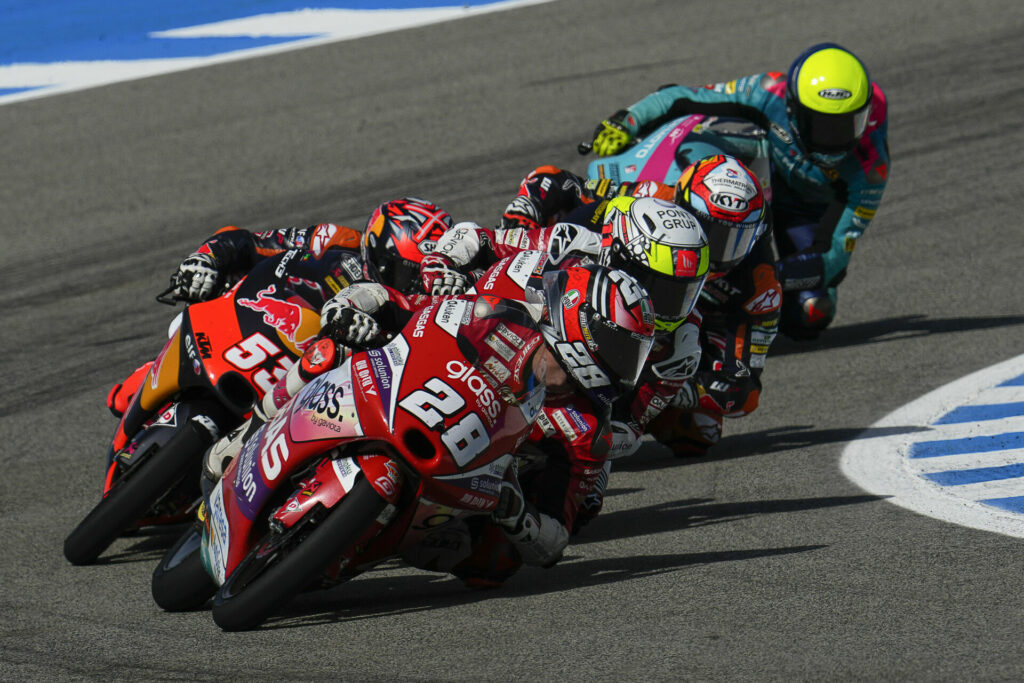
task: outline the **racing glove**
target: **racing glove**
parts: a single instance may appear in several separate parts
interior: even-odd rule
[[[221,279],[221,274],[217,267],[216,261],[212,255],[207,253],[195,252],[182,261],[173,277],[177,285],[177,294],[180,298],[195,302],[204,301],[213,297]]]
[[[635,137],[623,122],[628,113],[626,110],[620,110],[607,119],[603,120],[594,130],[593,151],[599,156],[608,156],[616,154],[626,147]]]
[[[469,289],[471,285],[469,278],[455,269],[453,261],[449,258],[440,254],[433,254],[425,256],[420,265],[420,275],[424,291],[433,296],[457,295],[463,293]]]
[[[542,220],[541,211],[533,198],[523,195],[518,195],[505,208],[501,221],[501,227],[505,229],[523,228],[534,229],[542,227]]]
[[[373,317],[342,300],[335,298],[326,303],[321,312],[321,338],[329,338],[346,346],[359,348],[367,346],[380,335],[380,327]]]
[[[700,401],[701,397],[704,393],[703,389],[695,379],[689,378],[686,382],[680,389],[670,402],[670,406],[686,411],[696,410],[700,405]]]

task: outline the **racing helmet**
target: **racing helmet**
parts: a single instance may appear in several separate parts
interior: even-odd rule
[[[628,272],[649,294],[653,302],[657,330],[673,331],[683,323],[694,307],[709,270],[709,249],[707,239],[697,218],[685,209],[669,201],[656,198],[617,197],[609,203],[602,229],[601,264]]]
[[[389,286],[406,294],[423,293],[419,273],[419,265],[423,258],[434,250],[437,241],[445,231],[454,225],[450,215],[433,204],[413,196],[383,203],[374,210],[367,223],[362,238],[360,247],[363,263],[364,275],[369,279]]]
[[[543,275],[542,288],[548,318],[539,325],[545,341],[562,368],[583,393],[598,405],[609,405],[620,395],[636,385],[652,345],[655,331],[653,307],[647,293],[639,283],[627,273],[595,264],[588,264],[548,272]]]
[[[811,47],[795,59],[788,72],[786,89],[787,109],[791,128],[801,148],[820,166],[834,166],[853,150],[866,129],[871,107],[873,86],[866,68],[854,54],[834,43],[821,43]]]
[[[684,169],[675,187],[675,202],[696,217],[702,226],[709,244],[709,270],[716,275],[728,272],[746,257],[767,227],[765,198],[756,175],[737,158],[725,155],[715,155],[694,162]]]

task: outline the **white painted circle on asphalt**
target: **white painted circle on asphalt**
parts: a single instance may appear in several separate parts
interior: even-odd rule
[[[845,448],[841,463],[843,474],[869,492],[886,498],[891,502],[924,515],[965,526],[1024,538],[1024,354],[947,384],[886,416]]]

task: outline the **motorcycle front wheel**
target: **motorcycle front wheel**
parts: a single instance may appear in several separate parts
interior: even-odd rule
[[[216,583],[209,575],[202,564],[200,551],[203,533],[194,527],[190,527],[167,552],[153,572],[151,583],[151,592],[156,604],[166,611],[173,612],[194,610],[200,608],[214,596],[218,588]]]
[[[121,480],[115,482],[109,491],[67,537],[64,543],[64,553],[67,560],[75,565],[90,564],[103,552],[130,526],[144,517],[145,513],[189,473],[199,476],[201,458],[210,441],[209,433],[189,420],[185,425],[160,448],[127,472]]]
[[[360,476],[351,490],[318,522],[302,529],[296,527],[283,533],[271,532],[240,562],[216,594],[212,611],[215,623],[225,631],[241,631],[257,627],[279,608],[294,597],[327,569],[329,565],[353,545],[375,521],[387,504],[364,477]]]

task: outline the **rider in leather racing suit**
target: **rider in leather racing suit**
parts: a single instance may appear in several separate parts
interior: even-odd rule
[[[318,309],[335,294],[354,282],[381,281],[411,295],[420,291],[419,261],[432,250],[437,240],[452,224],[451,216],[434,205],[421,199],[408,197],[383,203],[373,212],[363,233],[335,223],[322,223],[302,228],[290,227],[255,233],[233,226],[221,228],[183,261],[171,278],[178,298],[191,302],[205,301],[219,295],[247,274],[259,261],[288,252],[294,255],[283,257],[277,275],[287,279],[292,289]],[[107,399],[108,407],[117,416],[123,413],[152,363],[146,363],[112,388]]]
[[[637,136],[668,119],[690,113],[742,117],[767,130],[771,143],[774,228],[781,255],[779,278],[785,291],[781,330],[794,339],[813,339],[835,318],[836,289],[844,277],[857,240],[867,228],[879,207],[890,169],[887,139],[887,100],[879,85],[871,81],[863,64],[848,51],[835,44],[825,43],[811,47],[794,61],[788,73],[768,72],[703,87],[665,86],[605,120],[596,129],[593,148],[600,157],[618,153]]]
[[[635,383],[653,340],[654,320],[650,301],[643,289],[627,274],[595,265],[552,270],[546,267],[547,253],[526,252],[500,262],[481,279],[482,289],[458,299],[494,301],[505,298],[526,303],[540,321],[542,339],[522,326],[499,323],[480,335],[460,332],[460,340],[475,348],[466,354],[479,360],[477,370],[501,383],[540,343],[558,364],[547,371],[548,392],[529,439],[546,457],[543,469],[525,474],[521,490],[515,477],[492,516],[492,522],[472,526],[473,553],[449,570],[474,587],[498,587],[524,563],[548,567],[559,561],[580,507],[599,477],[610,446],[609,410],[615,397]],[[409,297],[381,284],[364,282],[346,288],[323,306],[321,335],[350,348],[383,344],[389,334],[401,329],[426,306],[437,305],[439,298]],[[237,453],[245,437],[269,418],[312,377],[305,356],[257,407],[253,421],[215,445],[208,455],[205,470],[208,480],[218,478],[227,460]]]
[[[740,417],[756,410],[762,386],[760,380],[768,350],[776,335],[782,297],[775,270],[771,231],[767,227],[763,193],[756,177],[738,158],[718,156],[695,162],[683,170],[677,187],[651,181],[616,184],[608,180],[585,180],[568,171],[551,166],[540,167],[523,179],[518,194],[505,210],[502,221],[506,227],[545,225],[554,216],[582,225],[592,231],[600,229],[608,202],[616,196],[653,196],[671,199],[697,217],[710,243],[710,271],[695,308],[700,317],[700,365],[681,391],[673,394],[674,385],[647,374],[636,393],[628,416],[620,409],[616,414],[636,432],[648,431],[678,456],[702,455],[721,438],[723,417]],[[745,201],[743,211],[715,205],[713,199],[721,188],[714,178],[727,176],[730,196]],[[656,349],[651,354],[652,362],[658,360]]]
[[[663,198],[672,196],[673,188],[652,183],[622,186],[622,197],[604,180],[600,185],[608,194],[602,197],[585,188],[581,178],[547,165],[529,175],[502,218],[504,228],[490,229],[471,223],[459,223],[439,240],[436,250],[421,263],[425,289],[443,292],[454,275],[524,250],[546,250],[553,266],[599,261],[628,272],[646,287],[654,302],[657,332],[650,358],[634,391],[615,403],[611,459],[635,453],[646,426],[688,385],[700,359],[699,331],[702,317],[693,307],[708,269],[708,245],[696,219]],[[667,261],[678,265],[659,273],[640,245],[665,253],[658,268],[664,268]],[[552,187],[544,196],[550,201],[533,203],[526,199],[531,188]],[[565,221],[546,228],[551,215],[565,217]],[[678,264],[692,262],[692,269],[685,273]],[[668,217],[656,215],[667,210]]]

